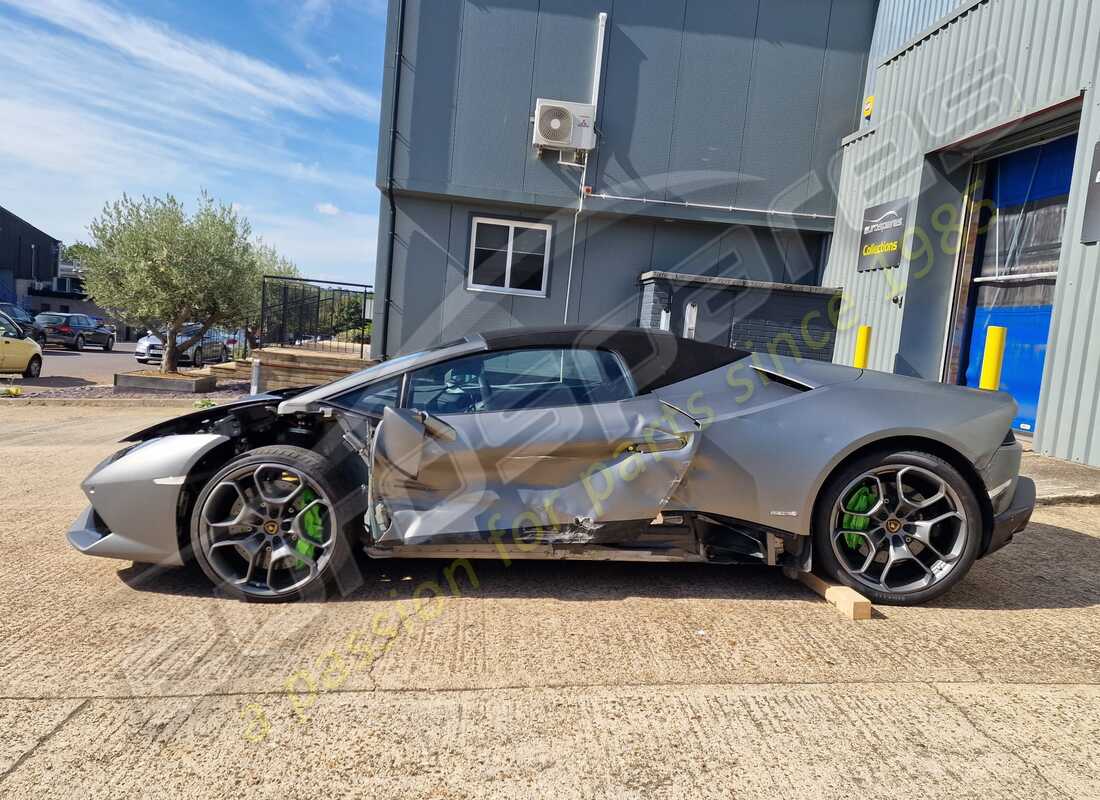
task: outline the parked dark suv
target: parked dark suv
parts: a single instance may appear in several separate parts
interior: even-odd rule
[[[22,330],[24,337],[34,339],[43,349],[48,341],[42,325],[38,324],[30,313],[21,307],[12,303],[0,302],[0,311],[17,324]]]
[[[48,344],[58,344],[77,351],[83,350],[86,345],[99,346],[106,352],[112,350],[115,342],[114,333],[106,326],[98,323],[87,315],[44,312],[36,316],[35,321],[43,327]]]

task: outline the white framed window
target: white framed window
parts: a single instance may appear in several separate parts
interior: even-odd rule
[[[551,226],[548,224],[474,216],[472,224],[467,286],[469,290],[542,297],[546,296],[548,280]]]

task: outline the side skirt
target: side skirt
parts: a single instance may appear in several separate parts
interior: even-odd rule
[[[449,558],[531,560],[565,560],[746,564],[790,566],[803,571],[810,568],[810,538],[749,523],[690,512],[667,512],[654,519],[596,525],[552,531],[525,530],[512,532],[453,534],[409,543],[366,546],[366,553],[373,558]]]

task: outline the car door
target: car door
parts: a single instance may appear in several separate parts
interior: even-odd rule
[[[29,339],[25,338],[20,327],[11,320],[5,317],[0,317],[0,372],[22,372],[26,367],[30,358],[37,350],[33,342]]]
[[[95,345],[99,343],[96,336],[96,333],[90,319],[84,315],[76,314],[71,317],[70,325],[76,329],[78,333],[83,335],[85,344],[90,345]]]
[[[617,529],[600,530],[607,522],[650,522],[662,509],[688,469],[700,438],[696,421],[650,394],[635,397],[630,378],[617,356],[607,351],[546,348],[530,348],[519,351],[482,353],[423,368],[409,375],[404,408],[385,408],[375,429],[371,453],[370,522],[375,543],[411,544],[479,544],[492,548],[497,540],[549,544],[607,543]]]

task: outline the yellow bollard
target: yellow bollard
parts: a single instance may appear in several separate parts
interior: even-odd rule
[[[863,369],[867,368],[872,328],[866,325],[858,327],[853,366],[856,368]]]
[[[982,390],[996,391],[1000,388],[1002,368],[1007,334],[1007,328],[1000,326],[988,326],[986,334],[986,338],[979,385]]]

